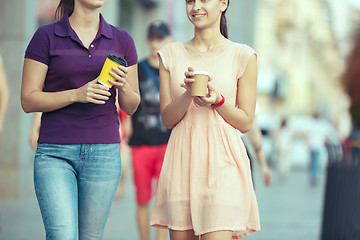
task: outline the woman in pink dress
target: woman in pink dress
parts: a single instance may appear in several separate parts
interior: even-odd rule
[[[186,10],[188,18],[194,26],[194,37],[186,43],[175,42],[167,45],[159,51],[160,67],[160,101],[162,120],[167,127],[172,129],[160,176],[157,193],[151,217],[151,226],[169,228],[171,240],[193,240],[201,238],[203,240],[226,240],[242,238],[260,229],[258,209],[252,183],[249,161],[243,144],[237,131],[246,132],[250,129],[253,121],[256,102],[257,66],[256,53],[249,46],[228,41],[225,13],[229,4],[229,0],[186,0]],[[194,80],[194,70],[207,71],[211,75],[207,95],[203,97],[192,97],[189,86]]]

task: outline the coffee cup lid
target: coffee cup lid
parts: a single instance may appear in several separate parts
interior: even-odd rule
[[[208,72],[204,71],[194,71],[193,73],[194,75],[199,74],[210,76],[210,74]]]
[[[124,58],[116,56],[117,55],[109,54],[107,57],[113,61],[123,66],[127,66],[127,62]]]

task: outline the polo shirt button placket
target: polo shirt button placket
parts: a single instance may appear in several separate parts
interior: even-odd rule
[[[92,44],[90,45],[89,54],[89,58],[92,58],[92,54],[90,53],[93,51],[91,51],[94,47],[94,45]]]

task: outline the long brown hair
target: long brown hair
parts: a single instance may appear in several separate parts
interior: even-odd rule
[[[220,23],[220,31],[222,35],[226,38],[228,38],[228,32],[227,23],[227,19],[225,14],[229,5],[230,1],[231,0],[228,0],[228,5],[224,12],[222,12]]]
[[[72,12],[73,12],[74,8],[74,0],[60,0],[60,2],[56,10],[55,15],[55,20],[60,20],[64,15],[67,11]]]

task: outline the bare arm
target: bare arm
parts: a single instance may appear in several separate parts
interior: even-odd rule
[[[262,134],[260,129],[255,120],[254,122],[251,129],[246,134],[249,138],[257,159],[259,163],[261,172],[264,182],[266,186],[270,186],[272,181],[272,174],[267,162],[266,158],[261,146],[262,146]]]
[[[225,103],[221,106],[216,109],[218,112],[225,120],[227,122],[236,128],[243,133],[247,132],[251,127],[254,120],[254,116],[256,103],[256,96],[257,74],[257,68],[256,57],[254,54],[250,59],[242,78],[238,80],[237,91],[237,100],[238,108]]]
[[[97,83],[97,79],[94,80],[77,89],[73,89],[59,92],[43,92],[43,87],[46,75],[48,70],[48,66],[44,64],[34,60],[26,58],[24,62],[21,92],[21,103],[23,108],[26,113],[33,112],[50,112],[64,107],[76,102],[88,103],[89,102],[96,104],[104,104],[111,94],[108,89],[108,88]]]
[[[159,60],[160,82],[160,108],[162,120],[165,126],[169,129],[173,127],[183,118],[186,113],[188,108],[192,102],[192,98],[190,92],[186,91],[179,97],[174,100],[172,100],[170,88],[170,73],[166,70],[164,66],[161,57]]]
[[[5,70],[1,62],[0,63],[0,107],[0,135],[2,132],[6,114],[8,109],[9,103],[9,91],[7,78]]]

